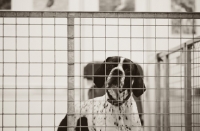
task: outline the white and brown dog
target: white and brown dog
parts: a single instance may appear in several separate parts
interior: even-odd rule
[[[139,69],[138,65],[134,63],[130,60],[119,56],[115,56],[113,57],[109,57],[103,62],[99,68],[95,73],[94,78],[94,82],[97,87],[101,88],[105,87],[106,93],[104,96],[99,97],[82,102],[76,104],[75,107],[75,115],[74,115],[76,127],[74,127],[74,131],[134,131],[139,131],[142,129],[135,100],[131,97],[133,94],[137,97],[143,94],[146,89],[144,84],[142,75],[140,73],[141,68]],[[67,115],[61,122],[58,128],[58,131],[67,131]]]

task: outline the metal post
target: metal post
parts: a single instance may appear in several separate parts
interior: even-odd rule
[[[160,117],[161,119],[160,115],[161,111],[160,112],[161,107],[160,103],[161,99],[160,90],[161,85],[160,82],[160,62],[158,54],[159,55],[158,53],[157,55],[156,70],[155,69],[156,76],[155,80],[156,86],[155,95],[156,93],[155,100],[156,98],[155,113],[156,113],[155,117],[155,121],[156,125],[155,124],[156,128],[155,128],[156,130],[154,131],[160,131],[161,129],[160,130],[161,125],[161,121]]]
[[[167,54],[164,59],[165,66],[164,79],[164,93],[163,108],[163,114],[164,112],[163,119],[163,131],[170,131],[170,121],[169,117],[170,119],[169,106],[169,59]]]
[[[184,80],[185,78],[184,83],[184,90],[185,92],[184,91],[185,98],[184,96],[185,100],[184,102],[185,108],[185,130],[188,131],[192,131],[192,105],[191,101],[192,103],[191,97],[192,99],[191,92],[191,47],[188,47],[185,43],[184,52],[185,61],[184,68],[184,76],[185,74]]]
[[[68,16],[68,28],[67,26],[68,34],[68,88],[67,86],[68,90],[68,102],[67,106],[68,108],[68,112],[67,125],[68,131],[72,131],[74,126],[75,126],[74,117],[75,108],[74,107],[74,100],[75,102],[74,95],[74,20],[73,13],[69,13]]]

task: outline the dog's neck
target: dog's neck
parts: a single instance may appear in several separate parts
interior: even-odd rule
[[[115,92],[111,89],[108,89],[106,95],[107,93],[107,101],[113,105],[116,106],[120,106],[127,101],[130,97],[132,95],[130,90],[126,90],[118,94],[120,95],[116,96]]]

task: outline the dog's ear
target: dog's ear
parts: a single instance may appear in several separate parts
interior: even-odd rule
[[[143,70],[141,66],[135,63],[133,63],[132,73],[134,81],[132,86],[133,94],[137,97],[138,97],[143,94],[146,90],[146,89],[143,78]]]
[[[106,62],[108,62],[111,57],[108,57],[99,67],[95,73],[94,74],[94,79],[93,80],[96,86],[99,88],[103,87],[104,83],[105,85],[106,73],[105,75],[106,71]]]

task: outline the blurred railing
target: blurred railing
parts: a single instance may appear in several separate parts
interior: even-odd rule
[[[156,86],[157,90],[156,91],[156,98],[157,102],[156,107],[156,111],[159,115],[156,115],[156,121],[158,121],[158,126],[157,130],[161,130],[166,131],[168,130],[173,131],[185,130],[186,131],[198,131],[200,128],[200,98],[200,86],[199,82],[200,80],[199,76],[200,74],[199,69],[200,71],[199,65],[200,55],[199,53],[200,37],[196,37],[174,48],[167,51],[163,52],[157,54],[157,66],[156,81],[158,82]],[[162,81],[163,83],[159,82]]]

